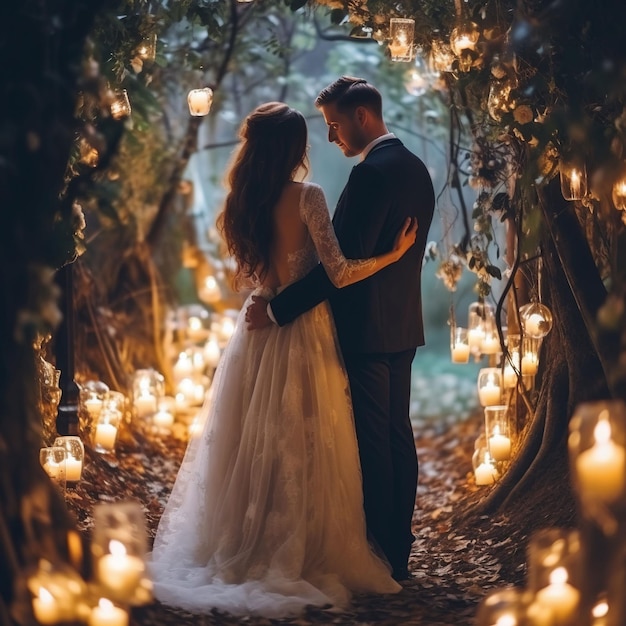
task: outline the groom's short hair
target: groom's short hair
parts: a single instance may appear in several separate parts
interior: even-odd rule
[[[329,104],[335,104],[340,112],[351,112],[359,106],[364,106],[372,110],[378,117],[382,119],[382,97],[379,91],[364,79],[350,76],[343,76],[338,79],[326,87],[320,92],[315,101],[315,106],[319,108],[324,105]]]

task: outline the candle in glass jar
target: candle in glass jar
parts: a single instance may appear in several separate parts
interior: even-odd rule
[[[144,417],[151,414],[155,412],[157,408],[157,401],[155,396],[151,392],[142,391],[141,395],[136,398],[134,402],[135,408],[139,417]]]
[[[60,613],[57,601],[47,589],[41,586],[38,591],[38,595],[32,601],[33,612],[36,619],[39,623],[45,625],[57,623],[60,619]]]
[[[117,429],[113,424],[107,423],[102,423],[97,425],[94,437],[94,444],[106,450],[112,450],[114,447],[117,434]]]
[[[480,348],[484,337],[485,333],[482,327],[476,327],[468,329],[468,342],[470,346],[474,348]]]
[[[132,555],[128,555],[124,544],[115,540],[111,540],[109,544],[109,549],[110,553],[101,557],[98,562],[98,577],[101,583],[117,594],[126,597],[132,596],[140,582],[144,571],[144,563],[142,559]]]
[[[173,367],[173,372],[176,379],[179,380],[189,377],[193,374],[193,363],[189,355],[185,352],[181,352],[176,362]]]
[[[154,423],[158,428],[169,429],[173,424],[174,420],[174,416],[168,410],[161,409],[154,414],[153,419]]]
[[[626,477],[626,454],[624,448],[611,440],[611,427],[608,419],[600,419],[596,425],[594,431],[595,442],[592,447],[580,453],[575,463],[578,480],[581,491],[585,494],[593,498],[610,503],[618,499],[624,492]]]
[[[475,480],[477,485],[481,486],[494,484],[498,477],[498,473],[495,467],[490,461],[490,459],[488,451],[485,455],[485,460],[476,467],[475,472]]]
[[[511,448],[511,443],[510,438],[500,433],[499,425],[495,425],[493,434],[489,438],[488,442],[489,446],[489,451],[493,459],[497,461],[505,461],[510,458]]]
[[[489,379],[485,385],[479,388],[478,392],[479,394],[479,399],[482,406],[491,406],[500,404],[501,394],[501,388],[493,380]]]
[[[119,607],[114,606],[112,602],[104,598],[101,598],[98,605],[92,609],[88,623],[89,626],[127,626],[129,622],[128,613]]]
[[[85,407],[89,415],[93,419],[97,419],[101,411],[103,404],[102,400],[96,397],[92,397],[85,400]]]
[[[76,482],[80,480],[82,472],[82,461],[79,459],[77,459],[72,455],[68,453],[66,461],[66,480],[69,482]]]
[[[501,349],[499,340],[497,336],[493,334],[486,334],[482,339],[480,343],[480,348],[482,353],[487,355],[490,354],[497,354]]]
[[[538,359],[537,354],[532,352],[528,352],[522,357],[521,366],[521,371],[522,375],[527,376],[533,376],[537,373],[538,367]]]
[[[43,468],[49,477],[53,479],[58,479],[62,469],[62,463],[65,463],[65,461],[61,462],[56,462],[53,460],[48,460],[43,464]]]
[[[457,343],[452,347],[451,351],[452,363],[467,363],[469,359],[470,352],[470,348],[468,344]]]
[[[544,321],[543,316],[537,313],[533,313],[525,320],[524,327],[526,334],[532,337],[540,337],[542,334],[541,326]]]
[[[560,567],[554,570],[550,575],[550,584],[537,592],[536,596],[536,600],[541,606],[550,608],[552,615],[552,625],[557,626],[574,623],[579,601],[579,591],[567,582],[567,569]]]
[[[220,350],[218,342],[214,339],[210,339],[205,345],[204,350],[204,354],[206,361],[207,365],[212,368],[216,368],[218,364],[220,357]]]

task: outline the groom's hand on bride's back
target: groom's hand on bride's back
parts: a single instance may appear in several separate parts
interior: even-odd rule
[[[260,296],[254,295],[251,297],[252,301],[246,310],[245,316],[246,326],[248,330],[255,330],[265,328],[273,323],[267,313],[267,307],[268,301]]]

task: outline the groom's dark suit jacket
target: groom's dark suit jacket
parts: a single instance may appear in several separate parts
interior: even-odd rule
[[[338,240],[345,257],[354,259],[367,258],[391,251],[396,235],[408,216],[417,217],[418,227],[416,244],[399,260],[367,279],[341,289],[333,287],[321,264],[301,280],[289,286],[271,301],[272,311],[279,325],[285,325],[326,298],[330,300],[341,348],[344,353],[391,353],[412,349],[424,344],[421,298],[421,267],[434,208],[434,191],[430,176],[423,162],[403,146],[400,140],[393,138],[374,146],[363,161],[354,167],[338,202],[333,221]]]

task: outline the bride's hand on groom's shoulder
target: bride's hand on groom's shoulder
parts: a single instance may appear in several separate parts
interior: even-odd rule
[[[251,295],[252,303],[248,305],[245,315],[246,326],[248,330],[256,330],[264,328],[272,324],[272,322],[267,313],[267,307],[268,301],[259,295]]]
[[[402,227],[398,233],[395,240],[393,250],[396,255],[396,260],[400,259],[415,242],[418,228],[417,218],[413,217],[408,217],[405,221]]]

